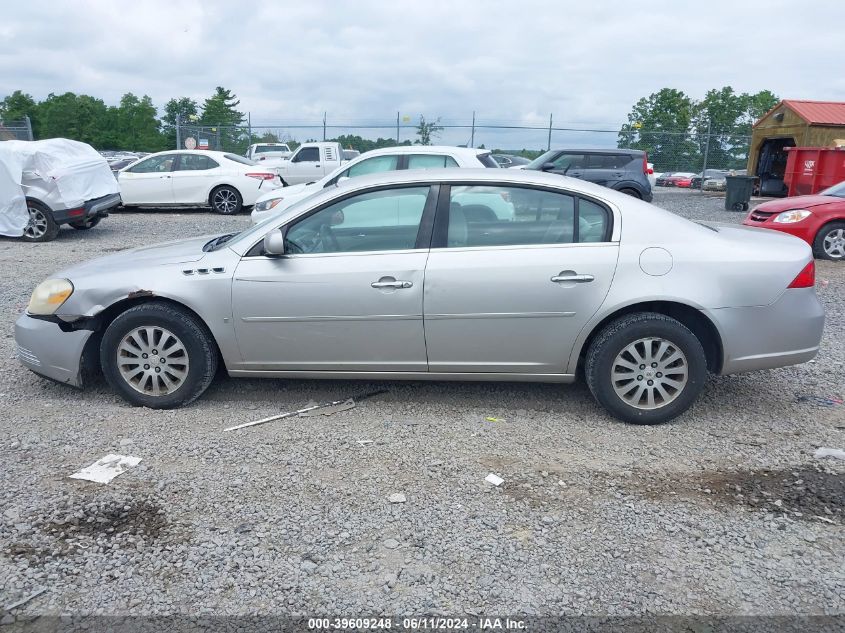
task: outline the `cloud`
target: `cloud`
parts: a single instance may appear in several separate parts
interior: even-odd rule
[[[635,100],[665,86],[678,88],[699,99],[707,89],[731,84],[739,92],[769,89],[784,97],[845,100],[839,31],[845,20],[845,2],[822,0],[797,8],[788,0],[767,0],[649,5],[623,3],[481,0],[394,2],[383,0],[236,3],[213,0],[139,1],[131,4],[100,0],[67,4],[33,0],[5,14],[0,30],[0,96],[19,88],[39,98],[68,91],[90,94],[116,104],[123,93],[149,94],[160,108],[170,97],[189,96],[201,102],[218,84],[234,90],[255,125],[321,121],[324,111],[332,124],[386,124],[372,133],[390,137],[397,111],[415,118],[420,114],[449,123],[470,122],[474,110],[480,123],[547,125],[550,112],[558,126],[617,128]],[[544,132],[480,131],[480,138],[545,145]],[[443,141],[466,142],[470,134],[464,129],[445,132]]]

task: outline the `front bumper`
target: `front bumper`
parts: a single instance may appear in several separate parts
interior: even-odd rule
[[[736,308],[724,308],[709,310],[706,314],[718,325],[722,338],[724,359],[720,373],[722,375],[788,366],[807,362],[817,355],[822,337],[824,321],[824,312],[814,288],[797,288],[786,290],[772,305]]]
[[[34,318],[24,314],[15,322],[15,338],[18,358],[23,365],[34,372],[62,383],[77,387],[82,387],[81,367],[83,351],[88,340],[93,333],[89,330],[62,331],[57,323]]]
[[[777,214],[763,221],[756,221],[750,218],[750,217],[743,221],[743,225],[759,228],[774,230],[789,234],[799,238],[811,245],[813,244],[818,227],[806,219],[802,221],[788,224],[780,223],[776,223],[772,220]]]

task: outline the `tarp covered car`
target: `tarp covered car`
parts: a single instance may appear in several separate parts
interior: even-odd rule
[[[50,139],[39,141],[0,141],[0,172],[8,172],[13,182],[0,184],[0,234],[37,242],[51,241],[58,235],[60,224],[66,224],[81,230],[92,228],[115,207],[121,203],[119,187],[105,159],[89,145],[68,139]],[[25,198],[27,214],[24,223],[20,213],[20,196]]]

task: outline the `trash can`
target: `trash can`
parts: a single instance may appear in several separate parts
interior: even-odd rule
[[[752,194],[755,177],[751,176],[726,176],[726,186],[725,209],[735,211],[747,211],[749,207],[749,202]]]

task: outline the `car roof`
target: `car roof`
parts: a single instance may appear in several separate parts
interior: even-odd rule
[[[488,149],[464,148],[452,146],[416,145],[398,145],[392,147],[382,148],[371,150],[361,154],[361,156],[371,156],[387,154],[449,154],[455,156],[463,156],[467,158],[472,158],[476,156],[489,153]]]
[[[200,154],[215,157],[223,157],[228,154],[233,154],[233,152],[225,152],[213,150],[197,149],[192,150],[184,149],[177,150],[171,150],[159,152],[142,157],[145,158],[168,154]]]
[[[522,184],[563,188],[572,193],[580,193],[607,201],[621,197],[628,199],[629,197],[602,186],[580,179],[537,171],[520,169],[462,168],[463,169],[449,168],[445,169],[418,169],[381,172],[359,176],[342,182],[338,186],[349,190],[365,188],[378,185],[405,184],[419,183],[424,184],[443,182],[447,183],[500,184]]]

